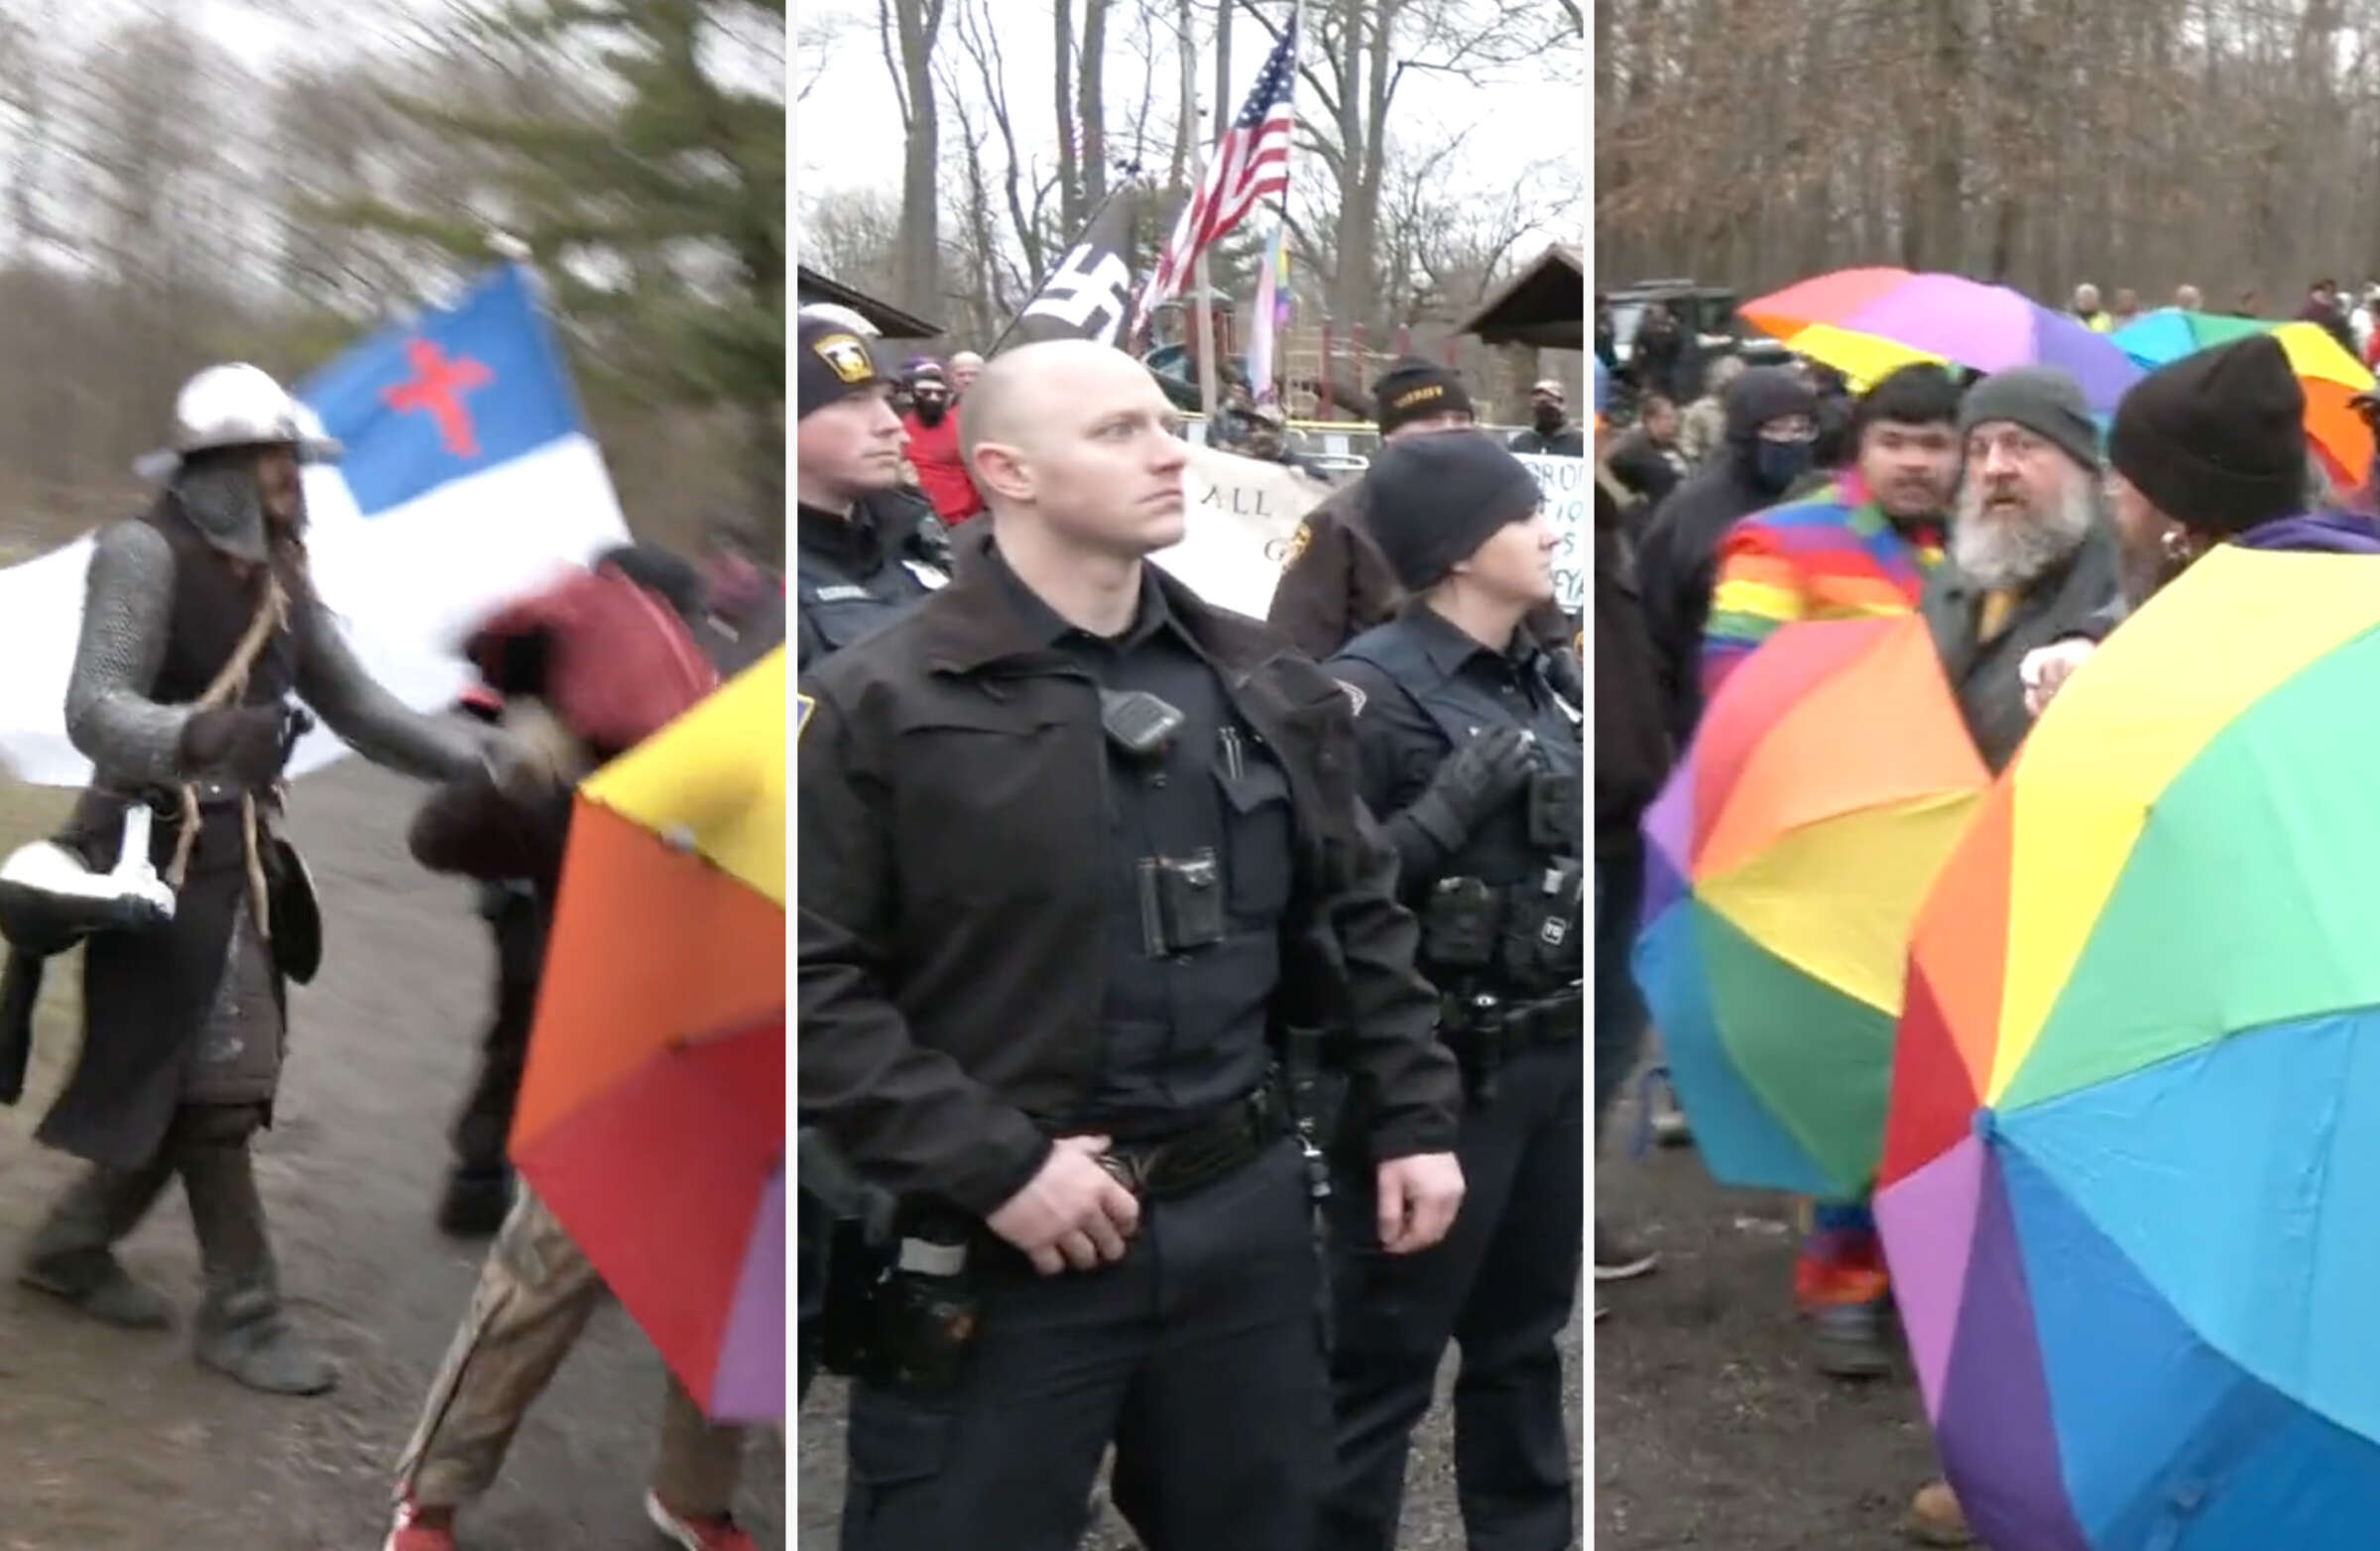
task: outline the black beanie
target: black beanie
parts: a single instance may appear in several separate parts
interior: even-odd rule
[[[1362,484],[1365,524],[1403,588],[1416,593],[1438,583],[1504,526],[1528,518],[1542,503],[1541,486],[1529,469],[1492,437],[1478,432],[1450,431],[1389,444],[1372,460]]]
[[[1420,418],[1448,413],[1473,414],[1475,409],[1457,373],[1420,357],[1406,356],[1395,362],[1376,379],[1372,390],[1377,427],[1384,437],[1401,425]]]
[[[2304,393],[2281,344],[2267,333],[2179,359],[2135,383],[2118,406],[2110,437],[2110,463],[2162,514],[2202,534],[2230,535],[2300,512],[2305,506],[2308,474]]]
[[[796,399],[797,418],[888,381],[871,341],[836,321],[804,316],[798,322]]]

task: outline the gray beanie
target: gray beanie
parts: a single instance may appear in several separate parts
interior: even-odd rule
[[[2013,422],[2050,440],[2085,469],[2094,472],[2100,468],[2100,435],[2078,383],[2070,373],[2055,367],[2020,366],[1992,374],[1968,389],[1961,404],[1959,426],[1963,439],[1980,424],[1997,421]]]

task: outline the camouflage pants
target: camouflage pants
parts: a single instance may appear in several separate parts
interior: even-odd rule
[[[399,1492],[425,1506],[458,1507],[492,1488],[515,1432],[573,1345],[606,1292],[598,1273],[541,1202],[525,1189],[489,1253],[470,1309],[446,1356],[399,1468]],[[654,1491],[681,1514],[710,1515],[728,1513],[741,1474],[744,1428],[712,1426],[673,1375],[664,1400]]]

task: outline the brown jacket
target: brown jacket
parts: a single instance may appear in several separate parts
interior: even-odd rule
[[[1267,610],[1267,622],[1309,657],[1321,661],[1338,652],[1348,641],[1394,617],[1403,592],[1383,555],[1365,530],[1361,519],[1363,479],[1340,487],[1309,512],[1291,545],[1290,555]]]

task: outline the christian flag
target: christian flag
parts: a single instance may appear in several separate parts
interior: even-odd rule
[[[457,650],[471,627],[497,605],[629,536],[530,272],[507,265],[479,277],[451,300],[387,325],[294,388],[309,428],[343,442],[343,459],[304,470],[311,565],[317,588],[367,668],[398,697],[421,712],[448,708],[473,675]],[[39,784],[80,785],[90,769],[64,736],[62,702],[79,632],[91,540],[87,537],[0,572],[0,648],[10,667],[0,678],[0,761],[15,777]],[[320,769],[346,752],[326,729],[316,729],[297,751],[292,774]]]
[[[1111,346],[1120,344],[1131,313],[1133,288],[1129,255],[1138,188],[1129,182],[1116,190],[1095,216],[1089,227],[1023,309],[1009,337],[1015,344],[1074,338],[1092,339]]]

